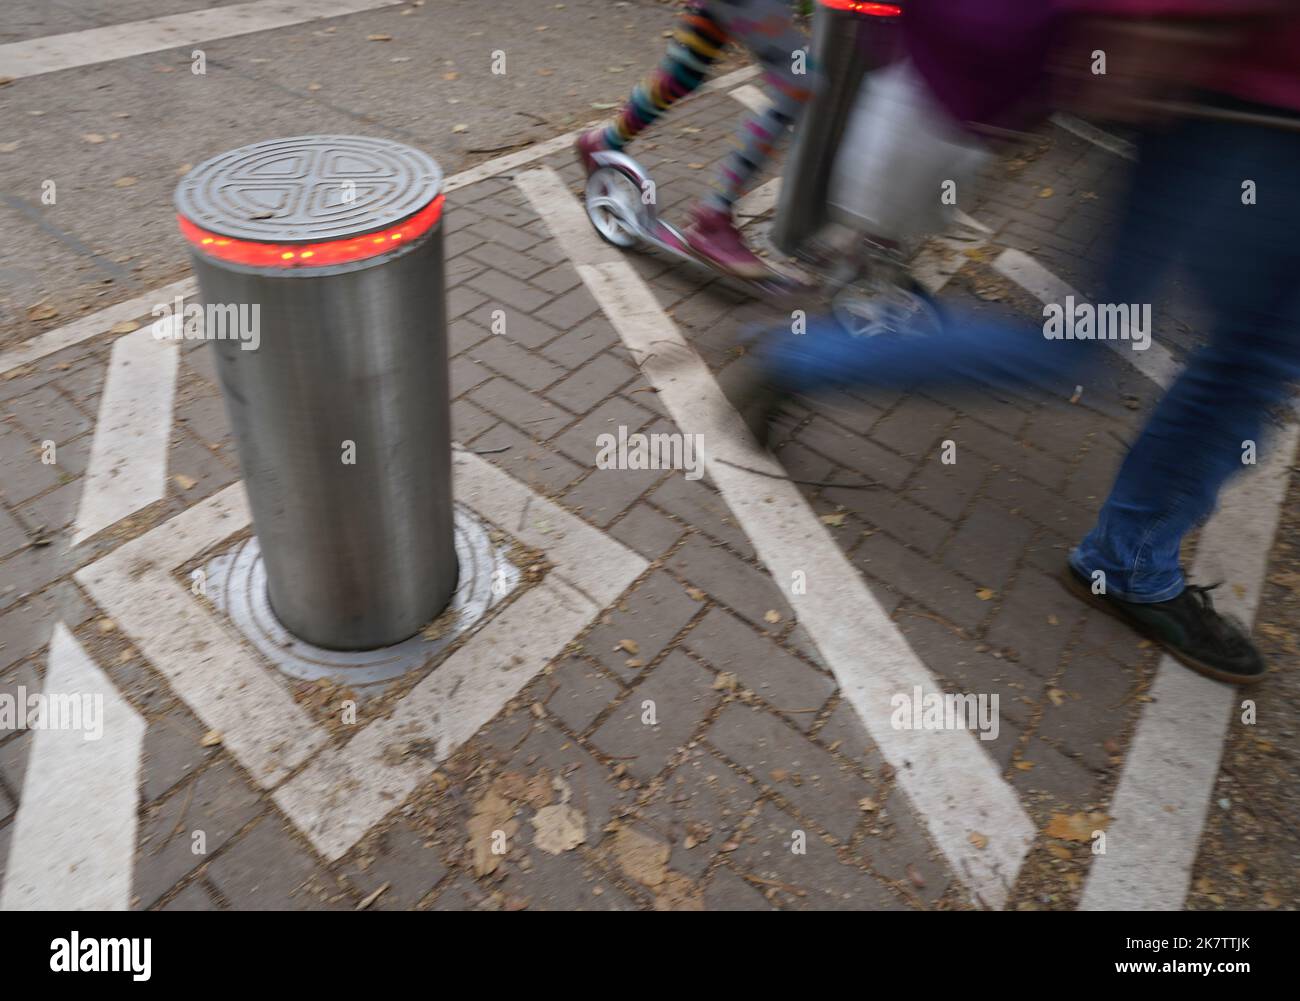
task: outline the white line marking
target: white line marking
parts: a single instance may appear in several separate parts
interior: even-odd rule
[[[73,531],[73,546],[164,496],[180,340],[156,338],[151,327],[143,327],[122,337],[113,344],[93,437],[92,446]],[[174,315],[168,322],[178,326],[183,318]]]
[[[555,172],[544,168],[521,174],[516,180],[571,261],[679,427],[686,433],[703,433],[710,474],[776,582],[791,581],[796,570],[809,575],[808,595],[786,595],[886,759],[895,766],[900,783],[958,878],[988,907],[1001,907],[1036,833],[1015,794],[970,732],[899,730],[890,725],[891,697],[919,685],[928,692],[940,691],[932,675],[913,653],[834,540],[790,481],[757,476],[718,460],[725,460],[782,477],[785,473],[771,456],[750,444],[748,432],[707,369],[629,263],[594,235],[583,211]],[[985,849],[977,849],[969,840],[976,832],[988,838]]]
[[[151,19],[21,41],[0,46],[0,76],[20,78],[121,59],[158,51],[179,48],[202,42],[263,31],[396,5],[401,0],[259,0],[252,2],[199,10]]]
[[[980,233],[982,237],[958,239],[951,235],[931,238],[910,263],[910,270],[914,278],[922,284],[933,294],[940,292],[957,272],[970,261],[969,252],[987,246],[993,235],[993,230],[959,209],[955,215],[955,221],[964,228]]]
[[[369,724],[340,750],[329,749],[274,794],[277,803],[328,860],[338,859],[374,825],[401,803],[436,767],[483,726],[587,624],[600,613],[601,608],[558,579],[543,582],[500,612],[486,631],[480,632],[404,697],[390,716]],[[432,754],[402,754],[407,745],[433,741]]]
[[[157,303],[169,303],[178,295],[188,298],[198,294],[197,281],[190,277],[104,309],[59,328],[40,334],[15,348],[0,354],[0,375],[52,353],[106,332],[117,323],[137,319],[149,313]],[[443,190],[447,193],[511,170],[572,146],[578,135],[601,122],[594,121],[582,127],[516,152],[500,156],[448,177]],[[740,84],[758,74],[758,67],[750,66],[732,72],[709,82],[683,100]]]
[[[1081,910],[1177,910],[1184,906],[1228,727],[1240,701],[1250,694],[1196,675],[1166,655],[1161,662],[1109,810],[1114,819],[1106,834],[1107,853],[1094,859],[1080,905]],[[1258,609],[1272,543],[1300,438],[1300,427],[1293,425],[1281,432],[1261,469],[1242,476],[1224,491],[1217,512],[1203,530],[1191,572],[1198,581],[1223,580],[1226,586],[1216,592],[1216,606],[1250,624]]]
[[[731,96],[745,106],[752,112],[760,114],[768,110],[772,103],[769,97],[759,88],[750,84],[745,84],[734,89],[729,92]]]
[[[964,212],[958,211],[955,220],[963,227],[984,234],[986,238],[957,239],[953,236],[940,236],[926,242],[908,266],[912,276],[934,294],[940,292],[951,278],[969,261],[968,251],[986,246],[993,234],[993,230]],[[741,229],[754,227],[754,237],[761,245],[766,243],[766,224],[759,220],[775,209],[780,194],[782,179],[777,176],[758,186],[737,201],[735,207],[735,214]]]
[[[444,184],[444,192],[451,192],[529,163],[556,152],[571,148],[579,135],[598,124],[593,122],[583,127],[531,146],[525,149],[490,160],[449,177]]]
[[[305,769],[282,786],[275,799],[325,856],[337,859],[391,810],[446,757],[496,714],[581,629],[617,598],[648,565],[643,558],[475,455],[456,452],[454,477],[456,497],[533,548],[544,550],[553,567],[545,580],[499,613],[400,701],[390,717],[373,722],[338,749],[290,697],[273,672],[238,641],[223,620],[173,577],[174,569],[250,524],[242,483],[234,484],[78,572],[75,576],[205,723],[222,734],[223,743],[264,788],[272,789],[319,751]],[[427,739],[435,742],[435,755],[413,755],[401,765],[384,756],[389,747]]]
[[[249,524],[250,517],[241,481],[223,490],[78,571],[74,577],[130,638],[206,725],[222,734],[223,743],[260,784],[273,787],[328,740],[261,662],[231,635],[224,623],[201,605],[185,584],[171,576],[177,566]]]
[[[172,303],[176,296],[187,298],[197,294],[197,282],[192,278],[187,278],[98,311],[64,326],[47,331],[0,355],[0,375],[47,355],[108,332],[115,324],[138,319],[150,313],[157,304]]]
[[[606,120],[602,119],[590,122],[584,126],[521,150],[492,159],[447,178],[444,185],[444,192],[450,192],[511,170],[572,146],[579,135]],[[746,67],[709,82],[683,100],[688,100],[693,96],[727,88],[755,76],[759,70],[755,67]]]
[[[748,81],[759,75],[760,67],[756,65],[750,65],[711,80],[702,85],[694,94],[705,94],[730,89]]]
[[[14,830],[0,910],[125,910],[129,908],[136,842],[139,776],[146,723],[84,651],[61,621],[53,629],[44,691],[46,696],[77,697],[86,694],[102,700],[102,738],[88,741],[85,729],[37,729],[34,735]]]
[[[1050,122],[1077,136],[1118,156],[1132,161],[1137,159],[1136,147],[1131,143],[1070,114],[1060,112],[1050,115]]]
[[[993,263],[994,269],[1016,283],[1045,304],[1052,303],[1064,304],[1065,296],[1073,296],[1077,303],[1087,302],[1086,298],[1064,281],[1022,251],[1009,247],[1003,251]],[[1153,341],[1145,351],[1132,350],[1131,342],[1108,340],[1103,342],[1154,383],[1167,389],[1182,369],[1168,349]]]
[[[735,215],[741,222],[742,227],[774,209],[778,201],[781,185],[779,176],[761,184],[740,198],[735,204]]]
[[[457,498],[488,519],[508,529],[529,546],[543,549],[554,567],[544,582],[511,604],[404,697],[390,717],[372,723],[343,747],[326,751],[276,793],[275,799],[326,858],[338,858],[427,778],[431,770],[487,723],[585,626],[618,597],[648,564],[644,559],[566,511],[533,494],[527,487],[473,454],[457,452],[454,475]],[[415,741],[433,741],[433,754],[402,756],[400,750]],[[520,517],[527,508],[532,516],[519,528]]]

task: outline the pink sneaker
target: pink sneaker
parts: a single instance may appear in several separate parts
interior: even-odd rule
[[[746,246],[729,213],[715,208],[697,206],[693,213],[693,222],[685,232],[687,242],[694,253],[733,275],[747,279],[762,279],[772,276],[773,270]]]
[[[575,143],[576,151],[588,177],[598,168],[592,158],[595,153],[612,149],[604,138],[604,126],[589,131],[580,135]]]

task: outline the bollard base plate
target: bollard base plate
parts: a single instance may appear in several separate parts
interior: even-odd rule
[[[387,684],[427,666],[460,637],[472,630],[519,586],[521,573],[508,557],[509,542],[493,542],[492,528],[461,503],[455,504],[455,543],[461,578],[446,612],[435,621],[447,623],[441,630],[425,630],[400,643],[371,650],[341,651],[317,647],[294,636],[276,618],[268,599],[264,566],[256,537],[241,540],[236,547],[211,559],[204,567],[207,594],[212,603],[274,668],[293,678],[308,681],[326,680],[353,688],[362,697],[380,695]]]

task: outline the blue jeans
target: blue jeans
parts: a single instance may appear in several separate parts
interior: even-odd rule
[[[1268,442],[1261,442],[1269,409],[1287,399],[1290,384],[1300,378],[1300,196],[1296,171],[1300,160],[1300,134],[1225,123],[1191,122],[1145,137],[1109,272],[1107,302],[1147,303],[1156,281],[1174,261],[1182,264],[1210,314],[1208,340],[1159,403],[1123,463],[1096,524],[1070,556],[1071,565],[1086,576],[1104,571],[1107,594],[1135,602],[1157,602],[1176,597],[1185,586],[1178,553],[1186,533],[1211,515],[1221,486],[1243,466],[1243,442],[1254,441],[1261,459]],[[1047,340],[1038,326],[997,325],[953,315],[938,334],[851,338],[829,317],[809,324],[807,334],[772,333],[755,346],[754,357],[776,384],[795,393],[839,385],[912,386],[963,391],[1043,389],[1066,395],[1102,347],[1088,341]],[[1243,183],[1254,181],[1256,205],[1243,204]]]

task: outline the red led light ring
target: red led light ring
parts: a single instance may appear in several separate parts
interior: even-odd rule
[[[821,5],[831,9],[879,17],[896,17],[901,16],[903,12],[901,7],[895,4],[872,2],[864,2],[864,0],[820,0]]]
[[[363,235],[312,243],[269,243],[231,238],[203,229],[181,215],[177,216],[180,232],[194,248],[208,257],[245,266],[282,269],[323,267],[355,262],[383,255],[416,241],[428,233],[440,220],[444,199],[444,195],[439,195],[425,207],[396,226]]]

